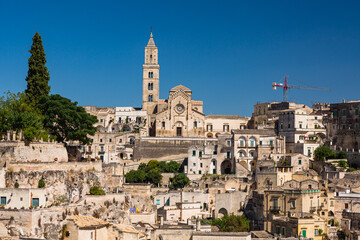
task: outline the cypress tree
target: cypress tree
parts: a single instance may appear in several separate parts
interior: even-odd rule
[[[48,96],[50,91],[50,87],[48,83],[50,79],[50,76],[47,67],[45,66],[46,62],[46,55],[43,47],[42,40],[40,35],[37,31],[32,39],[33,43],[29,51],[31,55],[28,61],[29,70],[28,68],[28,74],[26,78],[27,84],[27,88],[25,91],[26,94],[30,103],[36,106],[41,96]]]

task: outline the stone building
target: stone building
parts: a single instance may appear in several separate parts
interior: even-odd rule
[[[299,109],[284,110],[280,112],[279,117],[278,124],[276,129],[279,135],[285,136],[286,140],[286,149],[288,153],[301,153],[308,156],[313,157],[314,150],[323,143],[326,137],[326,128],[323,122],[321,114],[308,113],[308,110],[305,108],[297,108]]]
[[[248,122],[250,118],[238,116],[236,115],[207,115],[209,116],[205,116],[205,136],[209,138],[216,137],[220,134],[229,133],[234,129],[243,129],[248,128]]]
[[[160,99],[159,94],[159,72],[160,66],[158,62],[158,48],[155,44],[152,33],[145,49],[145,62],[143,65],[143,92],[142,96],[143,102],[143,108],[148,114],[150,119],[149,123],[150,128],[149,135],[159,137],[215,137],[216,134],[227,133],[234,129],[239,129],[246,126],[249,119],[238,116],[210,115],[206,117],[203,111],[203,102],[192,99],[192,91],[188,88],[182,85],[176,86],[170,90],[168,99]]]
[[[98,159],[105,163],[119,162],[123,160],[133,160],[133,146],[135,142],[135,139],[141,136],[146,136],[148,132],[147,115],[146,111],[145,111],[131,107],[123,107],[107,108],[90,106],[86,106],[85,109],[88,113],[98,117],[98,123],[95,124],[98,130],[92,138],[92,142],[90,144],[82,146],[81,153],[81,157],[84,159]]]
[[[187,166],[184,172],[190,175],[197,174],[200,176],[204,174],[226,174],[237,173],[237,167],[235,162],[233,146],[233,138],[231,134],[221,134],[217,136],[218,138],[217,144],[213,145],[207,144],[205,140],[204,145],[191,146],[188,151],[188,155]]]
[[[249,170],[255,170],[256,160],[269,159],[271,154],[281,154],[285,153],[285,137],[277,136],[273,130],[261,129],[240,129],[232,131],[234,140],[234,152],[235,158],[237,163],[239,163],[244,167]]]
[[[359,151],[360,133],[360,119],[359,115],[360,105],[360,101],[350,101],[348,102],[338,103],[334,104],[330,104],[330,112],[331,112],[328,116],[327,121],[328,129],[327,127],[329,139],[333,143],[331,144],[336,146],[337,150],[352,151],[352,150]]]

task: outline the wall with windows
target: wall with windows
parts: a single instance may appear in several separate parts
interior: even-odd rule
[[[209,115],[205,117],[205,136],[210,138],[212,137],[216,137],[217,134],[229,133],[232,131],[230,130],[239,129],[243,129],[247,128],[248,121],[251,119],[249,118],[233,115]]]
[[[6,188],[0,188],[0,205],[5,207],[3,208],[14,208],[21,209],[22,207],[27,209],[31,207],[41,207],[39,206],[45,207],[46,203],[46,191],[44,188],[34,189],[7,188]]]

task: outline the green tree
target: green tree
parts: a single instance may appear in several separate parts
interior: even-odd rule
[[[320,146],[317,148],[316,149],[314,153],[317,160],[323,161],[333,154],[333,151],[329,148],[331,147],[325,146]]]
[[[170,173],[178,173],[181,167],[181,164],[178,163],[174,161],[170,161],[170,162],[166,164],[165,168],[165,172]]]
[[[158,167],[159,163],[157,160],[150,160],[147,165],[146,168],[146,172],[148,172],[153,169]]]
[[[218,227],[220,232],[248,232],[250,228],[249,221],[245,216],[246,215],[237,216],[233,214],[229,215],[225,215],[221,218],[215,219],[210,220],[210,224]]]
[[[151,170],[147,172],[147,178],[146,176],[147,181],[148,181],[153,184],[156,185],[160,183],[162,179],[162,177],[161,172],[159,168],[155,168],[151,169]]]
[[[179,173],[181,174],[177,174],[172,178],[170,178],[170,183],[171,181],[170,188],[171,189],[175,189],[182,188],[190,183],[190,181],[188,177],[183,173]]]
[[[341,151],[337,153],[336,158],[339,159],[346,159],[347,157],[347,156],[346,152],[342,151]]]
[[[144,170],[145,171],[147,165],[144,163],[140,163],[138,169],[139,170]]]
[[[43,46],[42,40],[40,35],[37,31],[32,39],[33,43],[29,51],[31,55],[28,61],[28,74],[26,78],[27,84],[27,88],[25,91],[26,94],[30,103],[36,106],[39,100],[43,96],[48,96],[50,91],[50,87],[48,83],[49,83],[50,77],[47,67],[45,66],[46,62],[46,55]]]
[[[36,137],[38,137],[41,135],[43,122],[42,123],[43,117],[39,111],[39,110],[28,104],[26,97],[24,93],[19,93],[15,94],[8,91],[5,95],[0,98],[0,131],[5,132],[8,130],[18,131],[23,130],[23,134],[26,140],[32,140]]]
[[[144,170],[130,170],[125,176],[126,182],[129,183],[142,183],[146,181],[146,174]]]
[[[50,134],[56,136],[56,141],[61,142],[72,140],[79,140],[82,144],[86,144],[90,142],[88,135],[94,135],[96,131],[96,127],[92,126],[98,121],[96,117],[87,113],[83,107],[77,106],[77,102],[71,102],[71,100],[63,97],[59,95],[52,95],[48,96],[43,96],[39,101],[38,106],[40,110],[44,117],[44,127],[49,130]]]

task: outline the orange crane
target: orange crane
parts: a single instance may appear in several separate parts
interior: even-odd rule
[[[272,85],[272,86],[275,91],[277,87],[282,87],[283,89],[283,102],[287,102],[288,101],[287,96],[288,95],[287,91],[292,88],[297,89],[315,90],[318,91],[331,91],[331,89],[329,88],[322,88],[318,87],[304,86],[288,85],[287,78],[286,74],[284,83],[278,83],[274,82]]]

